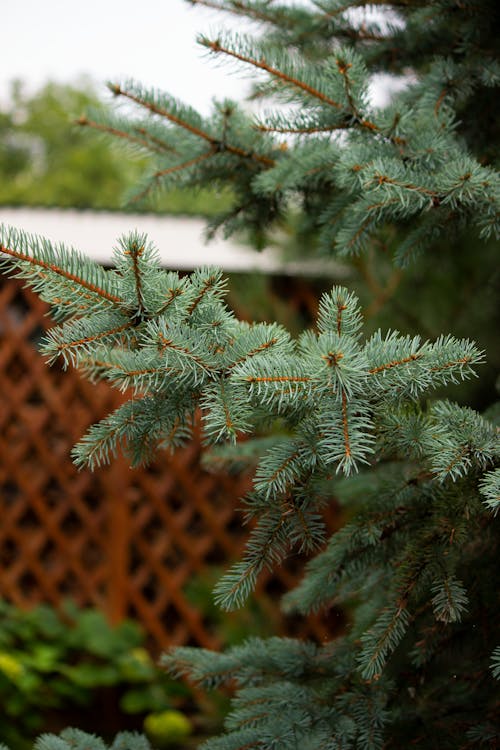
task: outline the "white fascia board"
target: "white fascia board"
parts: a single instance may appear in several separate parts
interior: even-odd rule
[[[330,261],[315,260],[286,262],[281,259],[277,248],[268,248],[260,253],[233,240],[227,240],[217,237],[207,243],[204,237],[206,222],[200,218],[165,216],[154,214],[139,214],[53,208],[0,207],[0,223],[12,226],[28,233],[45,237],[54,243],[60,243],[78,250],[104,265],[111,265],[113,248],[117,246],[118,237],[133,231],[147,234],[150,241],[157,247],[163,266],[173,270],[190,270],[202,266],[217,266],[228,272],[248,273],[255,272],[291,275],[345,277],[349,270],[340,264]]]

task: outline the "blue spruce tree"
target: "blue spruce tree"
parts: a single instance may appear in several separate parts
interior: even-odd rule
[[[252,96],[270,100],[271,112],[256,120],[232,101],[216,102],[208,119],[168,95],[129,81],[109,85],[115,96],[136,104],[138,117],[84,117],[82,121],[150,154],[156,166],[131,198],[145,201],[155,189],[176,185],[230,187],[234,205],[211,224],[209,231],[248,232],[257,246],[264,246],[270,233],[286,225],[300,253],[338,255],[352,267],[354,291],[336,286],[320,300],[317,326],[295,339],[279,323],[241,323],[225,303],[225,282],[218,269],[203,268],[185,278],[161,268],[153,246],[144,235],[123,236],[111,271],[73,252],[6,227],[1,231],[0,248],[5,270],[23,277],[51,306],[59,325],[49,331],[43,350],[49,361],[62,360],[134,394],[123,406],[90,429],[73,451],[76,464],[98,467],[122,449],[135,465],[149,460],[158,448],[173,450],[190,438],[195,412],[200,407],[207,441],[230,460],[232,448],[243,435],[249,457],[258,456],[253,488],[245,500],[245,514],[255,522],[242,560],[227,572],[215,589],[218,603],[226,609],[242,606],[262,570],[281,562],[292,549],[314,553],[299,586],[284,597],[285,609],[305,613],[343,604],[349,620],[343,636],[322,644],[279,638],[250,640],[222,654],[183,647],[164,656],[166,667],[211,689],[227,682],[237,687],[224,734],[205,743],[206,750],[359,750],[500,747],[499,703],[498,508],[500,504],[499,409],[495,394],[497,299],[500,185],[497,162],[500,67],[496,54],[499,13],[496,2],[401,0],[371,3],[336,0],[289,3],[270,0],[190,0],[259,22],[258,38],[227,34],[199,40],[213,55],[259,72]],[[372,75],[383,72],[400,81],[401,89],[386,106],[374,107],[368,94]],[[39,740],[39,749],[104,747],[100,740],[72,732]],[[345,509],[346,525],[326,539],[320,508],[334,495]],[[140,750],[145,740],[125,734],[114,745]],[[251,439],[279,422],[272,444]],[[479,373],[475,386],[459,385]]]

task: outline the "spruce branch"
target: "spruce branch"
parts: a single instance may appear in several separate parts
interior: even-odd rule
[[[166,142],[155,136],[149,132],[150,123],[147,128],[138,123],[131,124],[127,121],[118,120],[118,118],[111,119],[113,124],[109,123],[110,116],[108,113],[106,122],[100,122],[91,118],[87,115],[82,115],[76,122],[79,126],[87,127],[125,141],[133,145],[154,153],[160,155],[173,152],[173,147]]]
[[[451,477],[455,481],[466,474],[472,466],[484,469],[500,456],[500,442],[498,438],[498,429],[472,410],[443,400],[433,405],[431,414],[447,432],[446,442],[442,444],[437,443],[431,455],[432,470],[441,481]]]
[[[483,501],[495,516],[496,515],[500,506],[500,469],[495,469],[495,470],[486,474],[481,481],[480,486],[480,491],[483,497]]]
[[[318,329],[321,334],[333,330],[340,336],[344,335],[355,338],[359,338],[360,332],[363,322],[359,307],[359,302],[357,297],[342,287],[334,287],[331,292],[322,296],[319,304],[318,323]]]
[[[92,469],[109,463],[112,457],[116,457],[118,453],[118,447],[134,434],[135,423],[139,407],[137,401],[133,399],[120,406],[117,410],[100,422],[92,426],[87,433],[73,449],[72,456],[75,464],[79,467],[87,465]]]
[[[215,0],[186,0],[193,5],[201,5],[216,10],[229,12],[239,16],[248,17],[256,21],[274,24],[278,22],[287,20],[287,15],[281,12],[278,19],[274,13],[268,11],[265,5],[245,2],[240,2],[237,0],[233,0],[229,3],[225,2],[218,2]]]
[[[163,318],[157,321],[151,321],[147,324],[144,334],[144,346],[150,350],[156,350],[159,360],[164,362],[166,368],[171,367],[194,378],[193,382],[197,385],[199,380],[204,379],[216,370],[215,361],[208,351],[205,341],[194,335],[190,327],[183,325],[173,326],[168,324]]]
[[[58,357],[62,357],[65,367],[69,364],[76,366],[83,356],[91,357],[97,347],[105,344],[112,345],[123,341],[125,337],[133,333],[134,325],[127,317],[119,313],[94,313],[94,315],[67,322],[62,326],[51,328],[47,333],[41,350],[48,358],[49,364],[53,364]]]
[[[151,112],[164,118],[202,140],[209,143],[211,147],[210,155],[219,153],[221,149],[241,158],[246,159],[260,163],[267,167],[273,166],[275,162],[271,157],[246,150],[235,145],[222,141],[203,129],[202,120],[197,116],[193,118],[193,110],[188,110],[185,115],[182,110],[174,100],[167,100],[163,105],[163,100],[153,92],[145,92],[141,94],[139,89],[132,82],[122,87],[118,84],[109,83],[109,87],[114,95],[126,98]]]
[[[108,85],[111,92],[117,97],[121,96],[130,100],[149,111],[153,114],[157,114],[199,138],[208,142],[212,145],[215,141],[214,137],[202,129],[202,120],[192,109],[188,109],[185,113],[183,107],[173,99],[165,98],[165,105],[163,104],[164,97],[161,97],[154,92],[146,91],[142,93],[140,88],[132,82],[129,82],[123,86],[110,82]],[[196,124],[190,123],[187,118],[195,120]],[[182,115],[176,113],[179,109]],[[166,105],[170,105],[171,111]]]
[[[42,298],[55,308],[55,314],[58,318],[67,316],[97,304],[106,307],[122,307],[123,303],[112,275],[100,266],[81,255],[73,249],[68,249],[62,244],[54,246],[47,240],[38,238],[7,226],[0,225],[0,258],[2,268],[26,280]]]
[[[259,57],[251,47],[247,54],[243,51],[240,52],[225,45],[220,40],[211,40],[207,37],[200,36],[198,40],[200,44],[206,46],[212,53],[226,55],[246,64],[250,65],[266,72],[275,78],[290,86],[299,90],[327,105],[339,110],[343,109],[343,105],[339,102],[332,99],[324,92],[312,85],[300,79],[300,68],[295,71],[287,73],[280,67],[275,67],[267,62],[265,56]],[[244,51],[245,40],[238,40]]]
[[[93,379],[98,378],[108,380],[123,392],[132,389],[137,396],[151,391],[160,393],[165,390],[172,389],[184,381],[186,377],[186,368],[179,365],[166,365],[165,360],[150,350],[139,351],[135,350],[129,351],[116,348],[105,350],[97,350],[92,357],[83,357],[81,362],[84,372],[92,375]]]
[[[296,358],[283,356],[277,358],[257,356],[235,366],[232,372],[231,378],[238,382],[247,384],[249,396],[253,403],[268,407],[280,414],[298,406],[302,408],[312,404],[311,400],[314,387],[314,378],[305,364]]]
[[[216,268],[203,268],[195,271],[191,278],[192,287],[195,293],[194,298],[187,309],[187,314],[192,315],[201,303],[207,300],[220,300],[226,293],[226,283],[223,279],[221,270]]]
[[[282,434],[258,457],[252,491],[245,501],[246,518],[255,522],[242,560],[230,569],[216,587],[216,599],[226,610],[240,606],[254,588],[262,571],[282,562],[292,549],[310,554],[324,543],[324,525],[320,512],[326,498],[338,490],[336,472],[359,482],[366,504],[358,518],[336,533],[310,565],[303,582],[286,603],[304,612],[365,596],[368,606],[358,614],[351,643],[360,638],[358,668],[364,680],[376,681],[413,622],[418,623],[430,610],[443,625],[457,622],[466,605],[465,586],[458,582],[460,554],[467,554],[474,529],[487,524],[478,491],[483,490],[488,502],[496,479],[481,476],[498,458],[497,430],[486,419],[469,409],[446,402],[435,402],[425,408],[418,402],[422,393],[469,378],[484,356],[470,341],[444,335],[431,342],[393,332],[362,338],[362,312],[356,295],[338,285],[320,299],[317,331],[305,331],[296,342],[281,325],[240,322],[224,303],[226,285],[219,269],[203,268],[184,278],[161,268],[155,248],[135,232],[122,238],[115,254],[116,267],[112,272],[90,271],[80,257],[83,272],[78,278],[103,278],[120,303],[105,309],[97,293],[89,301],[89,311],[74,305],[67,321],[47,335],[46,353],[82,367],[90,375],[136,393],[133,398],[88,431],[72,453],[78,466],[100,467],[121,449],[134,466],[149,461],[159,448],[173,450],[191,437],[195,409],[201,405],[206,442],[213,444],[230,443],[242,454],[237,442],[241,433],[253,434],[279,417]],[[352,714],[358,737],[374,737],[376,721]],[[65,291],[70,300],[81,301],[80,285],[77,281]],[[61,269],[74,268],[75,260],[62,253]],[[388,460],[394,461],[395,475],[389,482]],[[36,282],[53,288],[49,274]],[[353,650],[348,674],[356,675]],[[370,463],[370,472],[357,474],[361,465]],[[377,462],[385,484],[377,479]],[[384,580],[383,594],[374,593]],[[429,635],[428,655],[435,639]],[[462,489],[466,482],[471,498]]]
[[[290,356],[293,351],[293,343],[289,334],[280,324],[255,324],[250,328],[237,336],[226,351],[228,365],[227,370],[231,371],[256,357],[262,362],[261,355],[274,355]]]
[[[39,736],[34,743],[34,750],[152,750],[148,740],[145,736],[135,732],[121,732],[116,735],[112,742],[108,745],[100,738],[93,734],[72,728],[65,728],[58,735],[46,733]],[[6,746],[0,746],[6,750]]]
[[[393,609],[388,609],[382,613],[372,627],[362,637],[362,649],[359,655],[358,659],[362,677],[367,680],[379,680],[382,670],[388,658],[395,650],[404,636],[410,624],[411,617],[404,604],[400,603]]]
[[[450,576],[438,581],[433,585],[432,590],[434,594],[432,601],[434,612],[436,619],[446,623],[460,621],[462,613],[466,611],[469,603],[466,591],[460,581],[453,576]]]
[[[276,122],[257,122],[255,126],[258,131],[268,133],[276,133],[286,135],[312,135],[320,133],[332,133],[337,130],[344,130],[350,127],[352,123],[342,122],[343,123],[335,122],[331,124],[317,124],[313,123],[305,124],[302,121],[295,124],[290,124],[288,118],[286,125]]]
[[[494,649],[492,654],[491,663],[491,670],[493,675],[496,679],[500,679],[500,645]]]
[[[262,458],[258,465],[255,476],[254,483],[255,490],[263,496],[267,501],[287,494],[310,469],[308,463],[309,459],[307,446],[298,439],[294,440],[284,440],[269,450]]]
[[[213,385],[206,388],[200,403],[203,414],[204,431],[208,442],[212,444],[225,441],[235,444],[239,434],[251,432],[253,419],[252,411],[244,390],[225,378],[220,376]]]
[[[179,172],[185,173],[189,169],[201,163],[210,158],[217,153],[217,149],[213,147],[208,151],[206,151],[183,162],[157,170],[149,178],[148,183],[145,188],[133,195],[132,202],[142,202],[154,189],[154,188],[161,184],[163,178]]]

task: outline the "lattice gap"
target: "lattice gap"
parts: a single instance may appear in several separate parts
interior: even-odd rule
[[[79,599],[81,596],[81,589],[77,575],[71,570],[67,570],[63,577],[58,584],[58,589],[63,597],[68,598]]]
[[[39,388],[36,386],[31,389],[26,398],[26,404],[33,407],[37,407],[43,409],[45,405],[44,397]]]
[[[80,560],[82,565],[88,570],[92,572],[99,571],[105,559],[102,547],[90,538],[85,544],[80,553]]]
[[[3,507],[6,508],[15,504],[18,500],[21,495],[21,491],[15,481],[7,480],[0,485],[0,494]]]
[[[19,529],[21,529],[25,532],[28,532],[36,530],[40,527],[40,520],[38,516],[32,508],[28,507],[19,519],[17,524]]]
[[[52,540],[47,539],[39,551],[38,555],[39,559],[45,570],[49,571],[58,567],[58,551]]]
[[[5,367],[5,371],[9,379],[12,383],[19,384],[19,382],[26,378],[28,366],[22,355],[15,353],[10,359]]]
[[[178,570],[182,564],[184,559],[182,551],[170,540],[167,549],[167,550],[162,556],[160,560],[161,565],[166,569],[174,570]]]
[[[21,553],[18,545],[15,540],[8,536],[0,542],[0,565],[2,569],[9,569],[14,563],[18,561]]]
[[[28,570],[22,573],[17,580],[17,585],[21,595],[27,599],[27,601],[35,601],[38,591],[38,580],[32,572]]]
[[[86,484],[90,484],[90,488],[83,491],[80,496],[80,499],[87,509],[91,512],[97,511],[100,506],[102,502],[102,492],[99,487],[99,483],[90,481]]]
[[[13,293],[10,299],[6,300],[5,313],[7,320],[12,326],[17,328],[25,319],[31,311],[30,301],[25,292],[22,288],[13,286]]]
[[[60,506],[64,491],[59,481],[53,477],[49,477],[48,481],[44,485],[41,490],[42,495],[47,508],[55,508]]]
[[[209,549],[205,557],[205,563],[210,566],[219,566],[227,563],[227,552],[220,544],[216,542],[215,544],[211,544]]]

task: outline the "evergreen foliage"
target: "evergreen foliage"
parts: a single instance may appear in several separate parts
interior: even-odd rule
[[[482,348],[456,333],[421,337],[414,328],[382,330],[367,324],[356,294],[338,285],[320,299],[317,327],[294,338],[278,323],[243,323],[224,304],[225,284],[220,270],[205,268],[187,277],[162,269],[148,239],[133,232],[120,240],[111,271],[65,249],[5,227],[0,237],[5,269],[23,277],[50,304],[59,323],[46,337],[44,353],[134,394],[119,409],[91,428],[74,450],[75,463],[97,468],[122,449],[134,465],[147,461],[159,447],[172,450],[190,438],[195,410],[201,408],[206,440],[228,467],[257,457],[253,488],[244,501],[245,518],[253,523],[245,553],[216,586],[216,599],[226,610],[242,605],[262,571],[298,551],[312,554],[301,583],[283,599],[286,610],[307,613],[342,604],[349,620],[343,636],[321,645],[288,639],[252,639],[221,654],[184,647],[164,656],[167,667],[210,688],[229,683],[237,688],[224,736],[207,741],[206,750],[264,750],[498,747],[498,595],[499,411],[488,386],[480,396],[484,413],[450,400],[483,363]],[[386,13],[359,15],[365,3],[329,0],[290,5],[272,0],[190,0],[255,19],[266,29],[260,39],[223,35],[201,41],[213,55],[236,61],[260,73],[253,95],[290,106],[256,121],[232,102],[217,103],[210,119],[168,96],[131,82],[110,85],[116,96],[139,106],[141,120],[89,120],[156,158],[156,167],[135,194],[142,198],[159,186],[230,186],[236,203],[211,226],[250,230],[258,246],[287,214],[295,212],[296,238],[314,248],[348,257],[372,292],[371,315],[382,307],[404,269],[410,284],[416,263],[438,276],[435,255],[461,270],[464,256],[483,273],[478,291],[469,292],[465,277],[452,295],[452,308],[472,321],[495,272],[493,238],[498,235],[499,179],[495,161],[497,97],[489,101],[500,74],[494,50],[498,10],[495,2],[404,0],[379,4]],[[405,77],[405,87],[386,107],[373,107],[368,96],[369,74],[382,71]],[[343,527],[326,540],[320,508],[336,496],[346,516]],[[384,287],[368,273],[362,259],[375,252],[382,268],[397,266]],[[413,297],[407,304],[418,322],[428,307]],[[240,436],[260,437],[241,449]]]
[[[256,97],[270,96],[288,106],[256,120],[231,101],[217,102],[212,118],[203,118],[190,108],[164,94],[131,81],[109,84],[113,94],[138,106],[139,113],[152,114],[155,123],[149,143],[138,143],[130,128],[150,130],[141,117],[122,126],[113,120],[93,124],[123,131],[134,149],[140,147],[157,156],[155,167],[134,195],[142,198],[159,186],[229,186],[235,193],[235,204],[212,223],[212,230],[222,225],[227,234],[253,227],[257,241],[264,241],[263,233],[280,219],[292,200],[303,208],[304,222],[315,228],[320,249],[354,256],[369,246],[381,228],[397,219],[408,223],[406,238],[395,251],[395,263],[405,266],[417,252],[434,244],[443,233],[459,233],[467,222],[474,225],[481,237],[499,236],[500,182],[477,125],[476,100],[483,100],[500,82],[500,67],[495,55],[494,23],[498,21],[497,3],[469,1],[457,6],[455,0],[443,0],[439,3],[397,2],[388,15],[363,16],[354,11],[365,3],[321,1],[290,8],[286,2],[193,2],[246,16],[264,24],[267,32],[255,39],[239,34],[220,33],[216,38],[201,37],[199,41],[215,57],[236,62],[267,77],[256,86]],[[384,70],[401,79],[408,70],[419,70],[418,82],[408,86],[385,108],[375,108],[368,97],[369,72]]]
[[[216,585],[217,601],[228,610],[243,603],[262,569],[282,561],[291,549],[310,552],[323,545],[325,535],[319,509],[333,489],[342,496],[342,486],[331,480],[332,473],[350,475],[368,463],[372,467],[345,483],[358,505],[357,516],[336,534],[310,564],[302,584],[286,598],[286,607],[304,612],[362,597],[364,605],[355,613],[352,634],[327,648],[344,649],[350,660],[348,674],[361,691],[371,718],[366,725],[352,713],[334,709],[337,698],[345,706],[344,684],[328,672],[328,710],[313,708],[324,688],[297,695],[298,715],[290,702],[278,725],[272,712],[259,719],[250,715],[246,690],[240,693],[228,724],[231,739],[220,740],[221,747],[237,747],[253,738],[291,748],[307,740],[313,748],[331,736],[354,747],[380,747],[391,682],[382,691],[384,668],[405,638],[413,670],[433,663],[438,645],[449,636],[443,626],[460,622],[485,595],[470,579],[474,561],[491,553],[493,531],[484,502],[495,510],[491,492],[499,471],[489,471],[500,454],[495,426],[474,411],[446,401],[421,402],[421,394],[471,376],[483,355],[471,342],[444,335],[433,343],[393,332],[362,338],[362,317],[355,295],[338,286],[321,299],[317,332],[307,330],[296,342],[279,324],[242,324],[223,303],[225,285],[220,271],[204,268],[186,277],[161,269],[148,239],[135,233],[121,239],[113,270],[107,270],[65,249],[7,228],[0,239],[7,267],[26,279],[53,307],[61,323],[49,331],[43,349],[48,358],[82,366],[91,377],[106,379],[119,388],[132,388],[134,396],[90,430],[73,452],[78,465],[100,466],[122,447],[135,465],[149,459],[159,446],[173,448],[189,439],[195,407],[201,405],[207,442],[235,441],[241,433],[257,433],[279,418],[283,435],[263,452],[256,469],[253,489],[245,501],[246,516],[256,520],[244,557]],[[277,699],[282,702],[287,680],[303,678],[294,661],[295,648],[303,660],[313,646],[278,640],[252,642],[225,656],[182,649],[166,660],[173,665],[193,660],[195,677],[205,662],[209,682],[215,669],[230,674],[225,659],[233,659],[236,679],[244,686],[250,680],[252,701],[273,701],[273,687],[254,672],[261,661],[268,670],[272,651],[285,685],[279,681]],[[364,684],[379,681],[374,694]],[[321,648],[316,657],[322,664],[326,658]]]
[[[44,734],[39,737],[35,743],[34,748],[37,750],[109,750],[143,750],[151,750],[151,746],[145,737],[137,733],[131,732],[121,732],[117,734],[112,743],[108,745],[100,738],[94,735],[75,729],[65,729],[59,735],[49,734]]]

